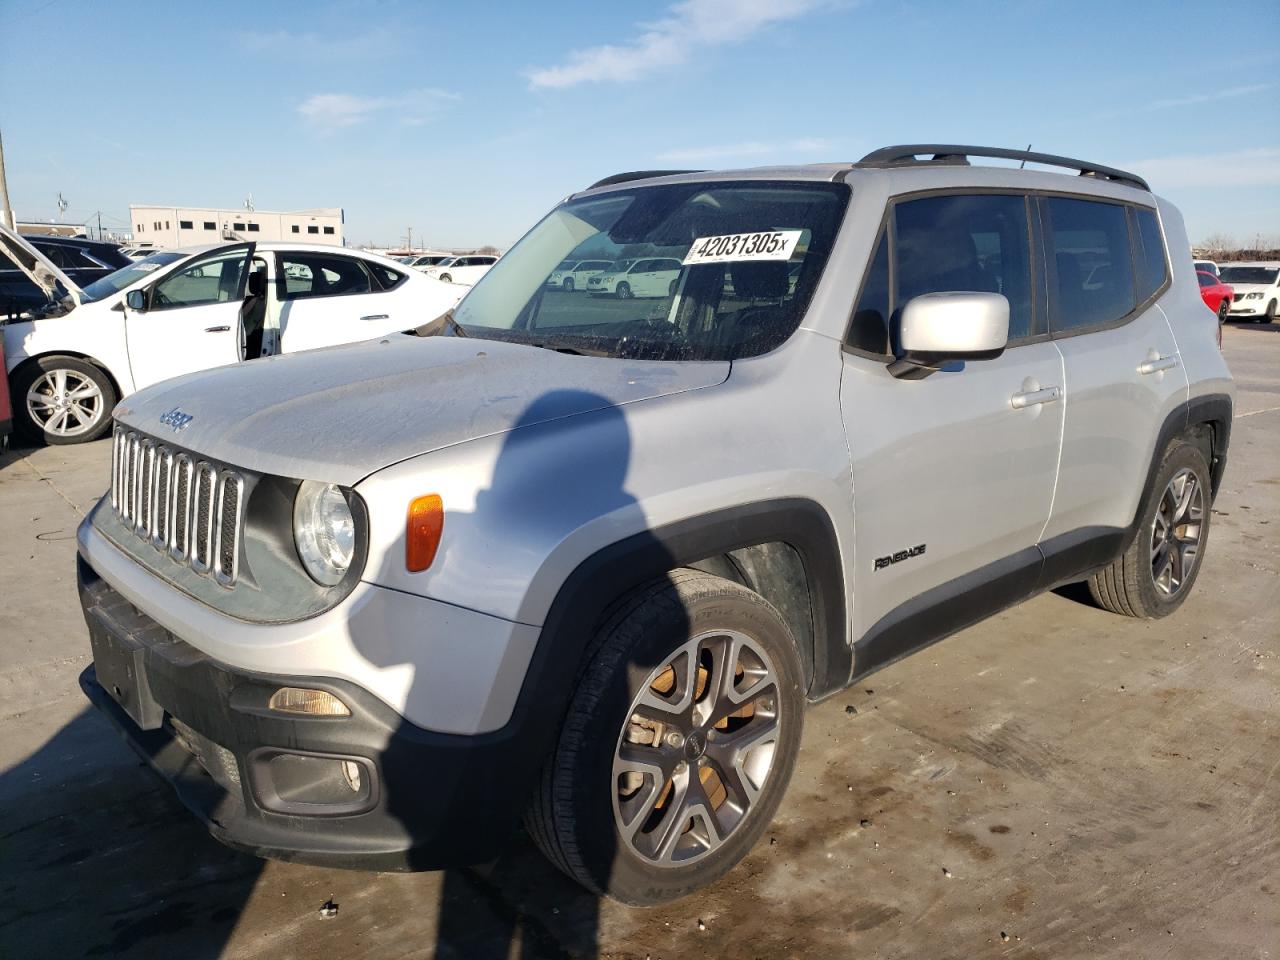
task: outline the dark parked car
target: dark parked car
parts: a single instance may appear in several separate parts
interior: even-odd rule
[[[64,272],[81,288],[133,262],[124,255],[116,244],[77,238],[46,236],[26,236],[25,239]],[[0,258],[0,320],[46,306],[49,298],[19,270],[5,259]]]

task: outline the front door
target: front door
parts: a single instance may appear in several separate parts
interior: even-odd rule
[[[240,359],[240,316],[254,244],[239,244],[222,247],[194,259],[143,291],[145,310],[125,309],[125,326],[132,375],[137,389],[181,374],[236,362]]]
[[[856,533],[853,608],[859,670],[895,657],[1032,592],[1040,573],[1039,539],[1051,512],[1064,416],[1061,354],[1043,335],[1043,319],[1033,294],[1037,276],[1029,241],[1027,199],[1021,195],[938,195],[895,203],[859,299],[841,383],[841,406],[852,462]],[[999,292],[1010,302],[1010,339],[1004,354],[996,359],[954,363],[920,380],[896,380],[888,371],[900,308],[915,295],[944,291]]]

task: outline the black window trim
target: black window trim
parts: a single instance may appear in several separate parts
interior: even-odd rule
[[[983,186],[949,186],[910,191],[890,195],[865,262],[857,294],[850,308],[842,343],[843,352],[881,363],[889,363],[897,358],[892,353],[880,354],[858,348],[850,343],[857,306],[861,301],[881,239],[888,235],[890,323],[892,319],[896,259],[893,255],[893,209],[897,203],[936,196],[997,195],[1021,195],[1027,200],[1027,216],[1031,247],[1033,325],[1041,318],[1046,332],[1009,341],[1006,350],[1051,340],[1057,340],[1124,326],[1149,309],[1172,285],[1172,270],[1163,222],[1157,205],[1075,191]],[[1136,209],[1150,210],[1156,217],[1165,258],[1165,278],[1155,292],[1122,317],[1113,321],[1059,331],[1053,330],[1050,306],[1050,294],[1057,274],[1047,255],[1046,220],[1040,200],[1054,197],[1114,204],[1126,208],[1126,223],[1129,234],[1131,269],[1137,298],[1136,229]],[[1043,283],[1036,283],[1036,276],[1043,277]]]

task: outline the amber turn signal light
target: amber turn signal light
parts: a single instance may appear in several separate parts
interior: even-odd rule
[[[409,572],[418,572],[428,569],[434,561],[441,537],[443,525],[443,505],[441,496],[433,494],[415,498],[409,505],[406,532],[406,566]]]

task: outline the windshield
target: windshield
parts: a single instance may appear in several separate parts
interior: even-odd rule
[[[567,201],[536,225],[508,254],[501,258],[455,309],[454,318],[468,334],[587,354],[659,360],[721,360],[763,354],[784,342],[799,324],[828,257],[848,201],[849,189],[843,184],[749,181],[636,187]],[[546,285],[547,278],[563,259],[609,258],[611,274],[631,270],[604,285],[592,283],[585,293]]]
[[[187,255],[175,252],[158,252],[119,269],[83,288],[83,302],[93,302],[115,294],[159,269],[182,259]]]
[[[1275,282],[1280,274],[1280,269],[1263,267],[1234,267],[1228,266],[1221,269],[1220,276],[1223,282],[1227,283],[1252,284],[1270,284]]]

